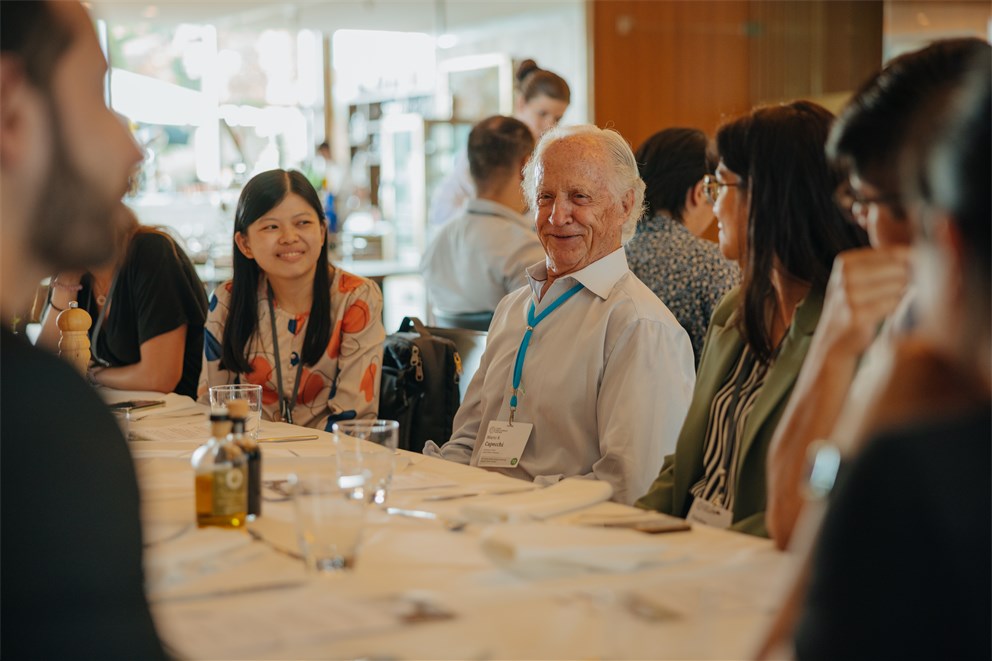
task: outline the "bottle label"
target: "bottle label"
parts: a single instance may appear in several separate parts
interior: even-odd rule
[[[212,507],[214,516],[224,516],[242,514],[246,511],[247,499],[247,488],[246,470],[245,466],[239,466],[215,470],[213,474],[213,499]]]

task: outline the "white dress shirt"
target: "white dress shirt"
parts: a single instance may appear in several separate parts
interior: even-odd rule
[[[432,197],[428,213],[428,221],[430,226],[437,227],[446,223],[463,210],[468,201],[476,196],[476,187],[471,177],[467,151],[463,149],[455,158],[452,170],[438,185]]]
[[[674,452],[676,441],[692,395],[695,378],[693,353],[688,335],[664,304],[629,270],[622,247],[585,268],[556,280],[541,299],[539,294],[548,274],[543,261],[527,269],[529,285],[505,297],[495,310],[485,353],[455,418],[453,437],[439,451],[445,459],[474,465],[490,420],[508,420],[514,363],[527,323],[527,309],[533,300],[537,315],[579,281],[585,287],[535,327],[524,364],[515,420],[535,425],[517,467],[498,470],[508,475],[545,484],[573,475],[605,480],[613,486],[613,500],[630,504],[649,489],[666,455]],[[424,451],[430,455],[436,447],[431,444]]]
[[[485,199],[472,199],[462,214],[441,227],[426,251],[422,263],[422,270],[432,306],[440,312],[450,314],[492,311],[504,296],[527,283],[527,267],[544,259],[544,251],[536,234],[532,220],[503,205]]]

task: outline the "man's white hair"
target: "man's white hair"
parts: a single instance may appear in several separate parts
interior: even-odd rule
[[[617,131],[610,129],[602,129],[593,125],[558,126],[545,133],[538,143],[524,170],[524,180],[522,184],[531,208],[537,210],[537,171],[545,151],[556,142],[573,137],[590,137],[600,141],[611,167],[604,174],[609,189],[615,203],[619,206],[625,194],[631,190],[634,195],[634,202],[623,225],[621,237],[622,244],[626,244],[635,234],[637,222],[644,213],[645,182],[640,178],[635,157],[630,145]]]

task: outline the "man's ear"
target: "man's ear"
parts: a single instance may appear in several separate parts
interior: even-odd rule
[[[624,219],[626,220],[632,209],[634,203],[635,195],[633,189],[628,189],[621,199],[621,207],[623,211]]]
[[[237,246],[242,254],[248,259],[254,259],[253,255],[247,235],[244,233],[239,231],[235,232],[234,239]]]

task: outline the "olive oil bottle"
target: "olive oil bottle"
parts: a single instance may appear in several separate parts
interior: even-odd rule
[[[245,431],[247,418],[249,413],[249,402],[241,398],[227,401],[229,415],[232,423],[231,440],[234,444],[241,448],[245,455],[247,463],[247,514],[250,521],[261,515],[261,490],[262,456],[259,444]]]
[[[247,513],[247,461],[243,451],[229,439],[231,424],[226,408],[212,411],[210,418],[211,438],[193,453],[192,464],[195,474],[195,494],[197,523],[199,527],[213,526],[228,528],[238,528],[244,526]]]

